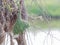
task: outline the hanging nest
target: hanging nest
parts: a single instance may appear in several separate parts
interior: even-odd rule
[[[16,6],[14,1],[12,0],[0,0],[0,23],[5,22],[3,23],[4,25],[4,30],[7,32],[11,32],[13,27],[15,23],[17,18],[18,10],[17,6]],[[3,17],[3,18],[2,19],[2,17]]]

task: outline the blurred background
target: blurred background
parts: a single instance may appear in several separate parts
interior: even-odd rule
[[[49,26],[49,25],[53,28],[59,28],[60,26],[60,20],[59,22],[60,18],[60,4],[59,6],[60,1],[58,0],[25,0],[25,3],[26,9],[28,13],[29,17],[30,17],[33,19],[30,20],[30,18],[29,19],[28,21],[33,25],[40,28],[48,28]],[[47,24],[48,23],[50,24]]]
[[[22,12],[23,14],[21,14],[21,10],[20,13],[18,15],[19,15],[18,17],[20,18],[18,20],[20,20],[20,21],[17,21],[17,23],[16,24],[19,25],[18,23],[20,23],[21,26],[18,26],[17,28],[20,27],[21,30],[25,30],[23,28],[25,28],[27,26],[28,27],[28,25],[30,26],[36,27],[41,29],[41,28],[44,29],[44,28],[60,28],[60,1],[59,0],[23,0],[22,2],[23,2],[23,4],[20,4],[20,2],[19,2],[20,0],[15,0],[16,3],[20,10],[22,9],[23,11]],[[25,21],[21,21],[21,18],[24,18],[24,17],[26,18]],[[25,24],[27,19],[27,23],[29,23],[27,25]],[[22,5],[23,9],[21,8]],[[22,15],[25,15],[25,16],[22,16]],[[24,23],[22,24],[22,22]],[[16,27],[16,26],[15,27]],[[21,27],[22,26],[22,27]]]
[[[44,45],[56,45],[55,43],[54,44],[51,44],[52,42],[51,40],[52,40],[52,38],[54,38],[54,35],[58,35],[57,38],[54,39],[58,39],[59,40],[58,36],[60,36],[59,30],[60,30],[60,0],[14,0],[17,6],[18,6],[18,9],[19,9],[18,18],[14,27],[14,34],[19,34],[20,33],[21,34],[22,33],[23,34],[24,31],[26,33],[26,35],[31,35],[27,37],[28,38],[28,41],[27,42],[29,42],[29,44],[27,43],[27,45],[43,45],[40,43],[41,40],[40,41],[38,41],[38,39],[41,39],[40,37],[46,33],[48,33],[45,35],[45,37],[44,37],[45,39],[43,40],[43,42],[49,43]],[[36,41],[36,44],[34,44],[34,41]],[[58,31],[55,33],[56,30],[58,30]],[[48,41],[45,41],[45,40],[48,40]],[[42,33],[41,31],[43,31]],[[30,37],[29,39],[28,37]],[[45,37],[47,37],[46,39]],[[38,38],[37,35],[38,35]],[[29,32],[27,33],[27,32]],[[43,33],[44,32],[44,34]],[[39,34],[41,34],[39,35]],[[48,35],[48,34],[50,34]],[[41,36],[39,37],[39,36]],[[30,38],[32,38],[30,39]],[[59,45],[59,43],[58,44]],[[55,30],[55,31],[54,30]],[[40,33],[39,33],[40,32]],[[59,35],[58,35],[59,34]],[[47,36],[46,36],[47,35]],[[53,35],[53,36],[52,35]],[[55,36],[56,37],[56,36]],[[39,43],[38,42],[39,42]],[[32,44],[31,44],[32,43]],[[37,43],[38,43],[38,44]],[[44,43],[43,44],[44,44]]]

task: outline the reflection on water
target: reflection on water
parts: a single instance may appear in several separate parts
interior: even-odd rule
[[[60,30],[58,29],[53,29],[49,31],[48,30],[46,31],[38,31],[38,32],[34,34],[33,32],[29,31],[26,32],[25,36],[27,44],[28,45],[60,45]]]

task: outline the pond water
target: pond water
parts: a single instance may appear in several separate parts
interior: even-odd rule
[[[44,30],[39,30],[35,32],[29,31],[26,32],[25,37],[27,44],[28,45],[60,45],[60,29],[54,29],[48,30],[47,28],[44,32]]]

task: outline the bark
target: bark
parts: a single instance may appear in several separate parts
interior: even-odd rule
[[[5,34],[3,24],[2,25],[0,20],[0,44],[2,44],[2,42],[3,42],[5,38]]]
[[[21,18],[25,21],[29,20],[28,19],[27,12],[24,4],[24,0],[20,0],[20,10]],[[26,45],[25,38],[25,34],[23,30],[23,33],[19,34],[19,37],[17,39],[19,45]]]
[[[4,24],[5,27],[4,30],[7,32],[12,32],[13,28],[17,18],[18,9],[13,0],[0,0],[0,13],[1,11],[0,16],[1,17],[3,14],[5,26]],[[0,18],[1,21],[2,23],[2,20]],[[2,19],[3,19],[3,18],[2,17]]]
[[[4,33],[2,32],[10,32],[8,33],[13,32],[13,28],[17,18],[18,9],[17,9],[13,0],[0,0],[0,42],[2,40],[3,42],[4,37]]]
[[[26,45],[25,34],[26,33],[21,33],[21,35],[20,33],[18,37],[16,37],[16,39],[18,43],[18,45]]]
[[[26,9],[24,4],[24,0],[20,0],[20,9],[21,17],[23,20],[27,20],[27,14]]]

